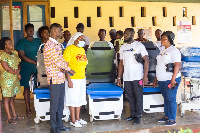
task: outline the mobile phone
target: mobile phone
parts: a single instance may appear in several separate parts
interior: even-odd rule
[[[174,88],[178,85],[177,81],[174,86],[171,86],[171,82],[168,86],[168,88],[172,89],[176,89]]]
[[[171,89],[171,82],[168,86],[169,89]]]

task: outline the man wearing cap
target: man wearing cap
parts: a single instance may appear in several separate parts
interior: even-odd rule
[[[83,23],[79,23],[76,28],[77,30],[77,32],[79,32],[83,33],[84,31],[84,24]],[[86,52],[90,44],[89,39],[88,37],[84,35],[85,41],[85,43],[84,48]]]
[[[114,41],[116,40],[116,29],[111,29],[109,32],[109,33],[111,40],[110,42],[114,45]]]

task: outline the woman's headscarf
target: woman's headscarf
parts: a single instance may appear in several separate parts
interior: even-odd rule
[[[67,44],[67,46],[73,45],[75,40],[79,37],[83,35],[81,32],[78,32],[74,34],[70,39]]]

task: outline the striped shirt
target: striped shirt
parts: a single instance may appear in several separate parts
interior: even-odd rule
[[[61,69],[64,69],[69,71],[70,69],[71,68],[67,67],[68,65],[63,58],[61,44],[56,40],[50,37],[46,44],[45,44],[43,52],[44,54],[44,61],[47,77],[47,81],[50,86],[50,80],[52,80],[52,84],[60,84],[65,82],[65,73],[61,72]]]

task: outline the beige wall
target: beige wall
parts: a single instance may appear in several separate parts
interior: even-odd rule
[[[85,30],[84,34],[90,38],[90,41],[95,41],[99,40],[97,35],[99,29],[103,28],[107,30],[106,40],[110,40],[108,31],[112,28],[114,28],[117,30],[123,30],[126,28],[131,27],[131,17],[135,15],[135,20],[136,26],[132,28],[136,30],[138,26],[139,27],[152,27],[152,37],[155,41],[154,31],[159,28],[163,31],[168,30],[173,31],[176,35],[177,31],[177,27],[173,25],[173,16],[176,16],[176,21],[192,21],[192,16],[196,16],[196,25],[192,25],[192,40],[193,40],[191,44],[180,44],[176,46],[189,45],[200,46],[199,38],[200,24],[200,3],[183,3],[147,2],[110,1],[78,1],[58,0],[50,0],[50,7],[55,7],[55,18],[51,18],[51,23],[55,23],[55,22],[59,23],[64,27],[64,17],[68,17],[68,28],[64,28],[64,30],[69,30],[73,35],[76,31],[76,25],[81,22],[85,25]],[[74,9],[75,5],[79,7],[79,18],[74,18]],[[119,9],[120,5],[124,7],[124,17],[119,17]],[[97,6],[100,6],[102,11],[102,17],[97,17]],[[141,17],[141,7],[146,7],[146,17]],[[167,17],[162,17],[162,7],[167,7]],[[114,27],[109,27],[109,17],[114,17]],[[157,26],[152,26],[152,16],[156,16]],[[187,7],[187,17],[183,17],[183,7]],[[87,17],[91,17],[91,27],[87,27]],[[175,42],[177,45],[176,39]],[[136,39],[136,34],[135,37]]]

